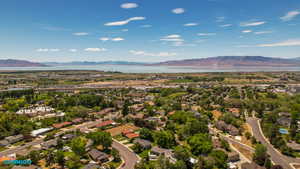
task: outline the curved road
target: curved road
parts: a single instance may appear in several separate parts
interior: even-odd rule
[[[112,146],[114,148],[118,150],[125,163],[118,169],[134,169],[135,164],[137,163],[139,159],[138,158],[136,154],[128,149],[128,148],[120,143],[118,143],[118,142],[114,140]]]
[[[273,145],[272,146],[268,140],[267,140],[262,132],[260,125],[259,119],[257,118],[251,117],[246,118],[247,122],[252,128],[253,133],[254,137],[264,145],[267,147],[267,151],[270,156],[271,156],[271,160],[276,164],[280,165],[285,169],[295,169],[289,164],[294,163],[300,163],[300,159],[289,157],[284,155],[274,148]]]

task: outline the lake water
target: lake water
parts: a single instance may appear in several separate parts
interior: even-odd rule
[[[67,66],[62,66],[40,67],[0,67],[0,71],[8,70],[11,71],[15,71],[38,70],[91,70],[112,71],[116,71],[126,73],[186,73],[207,72],[263,72],[286,71],[300,71],[300,67],[247,67],[231,68],[209,67],[187,67],[165,66],[153,66],[131,65],[85,65],[87,66],[79,65],[69,65]]]

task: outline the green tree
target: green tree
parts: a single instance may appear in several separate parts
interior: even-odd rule
[[[185,162],[188,162],[191,155],[190,151],[185,147],[181,146],[176,146],[174,150],[174,154],[176,159],[179,159]]]
[[[71,144],[70,145],[73,152],[80,156],[83,156],[85,153],[85,148],[87,141],[87,139],[83,137],[78,137],[76,138],[75,138],[71,140]]]
[[[213,149],[213,147],[211,139],[208,134],[204,134],[200,133],[193,136],[188,139],[188,144],[190,145],[192,153],[196,155],[207,154]]]
[[[213,151],[208,155],[213,158],[214,162],[214,166],[215,166],[219,169],[227,169],[227,162],[226,164],[228,156],[227,155],[224,151],[219,150],[215,150]]]
[[[254,162],[255,162],[259,165],[263,166],[265,163],[265,162],[268,158],[267,149],[264,145],[260,144],[258,144],[257,146],[256,144],[255,151],[253,158]]]
[[[140,131],[140,138],[148,140],[153,141],[152,132],[150,129],[146,128],[142,128]]]
[[[169,131],[158,131],[154,133],[154,137],[155,143],[164,148],[170,148],[175,145],[175,139],[174,134]]]
[[[88,138],[92,139],[94,143],[94,145],[101,145],[106,149],[110,147],[111,147],[112,143],[112,138],[110,134],[111,133],[99,131],[97,132],[89,133]]]

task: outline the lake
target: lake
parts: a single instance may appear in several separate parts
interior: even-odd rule
[[[165,66],[154,66],[132,65],[67,65],[66,66],[62,66],[40,67],[0,67],[0,71],[8,70],[11,71],[42,70],[89,70],[112,71],[116,71],[126,73],[186,73],[207,72],[263,72],[286,71],[300,71],[300,67],[246,67],[232,68],[210,67],[187,67]]]

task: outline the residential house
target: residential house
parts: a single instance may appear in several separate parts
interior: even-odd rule
[[[137,140],[136,138],[133,142],[140,145],[143,149],[150,149],[151,147],[151,142],[147,140],[137,138]]]
[[[72,122],[64,122],[60,123],[58,123],[51,125],[55,128],[58,129],[68,126],[72,124]]]
[[[236,162],[240,160],[240,156],[239,155],[236,151],[233,151],[228,153],[228,157],[227,161],[230,162]]]
[[[244,163],[241,165],[241,169],[265,169],[265,168],[260,166],[253,162],[249,163],[247,161],[246,163]]]
[[[66,134],[62,136],[62,139],[65,140],[69,140],[75,137],[75,135],[73,134]]]
[[[5,141],[6,140],[11,144],[13,144],[20,141],[24,139],[24,136],[21,134],[18,135],[5,137]]]
[[[291,148],[295,151],[300,152],[300,144],[298,144],[294,142],[290,143],[287,143],[287,146]]]
[[[40,167],[34,165],[26,166],[20,166],[16,165],[11,168],[13,169],[40,169]]]
[[[101,128],[113,125],[116,123],[112,120],[108,120],[103,122],[102,122],[96,125],[95,127],[100,128]]]
[[[291,115],[289,112],[280,112],[279,114],[278,112],[279,118],[277,119],[277,123],[282,126],[289,127],[291,123],[292,120]]]
[[[43,128],[35,130],[31,132],[31,136],[36,137],[40,135],[50,131],[54,129],[51,127],[49,128]]]
[[[83,118],[75,118],[77,119],[73,119],[72,122],[74,124],[78,124],[83,122]]]
[[[81,169],[101,169],[101,166],[97,164],[96,164],[91,163],[86,165]]]
[[[225,132],[227,132],[231,135],[235,136],[239,135],[239,130],[234,126],[230,124],[227,124],[223,121],[217,121],[215,127],[216,125],[216,128]]]
[[[4,147],[9,145],[10,143],[6,140],[0,140],[0,147]]]
[[[101,115],[106,115],[114,111],[116,109],[112,108],[106,108],[100,111],[101,112],[96,112],[96,114]]]
[[[51,139],[53,140],[50,140],[46,142],[41,143],[41,148],[45,150],[50,149],[48,148],[52,148],[56,146],[57,146],[57,140],[55,139]]]
[[[93,149],[89,151],[88,154],[94,161],[102,163],[109,161],[109,157],[106,153],[99,151],[95,149]]]
[[[149,160],[157,160],[159,156],[165,156],[168,160],[169,158],[170,162],[175,163],[177,161],[174,157],[174,152],[173,154],[172,150],[168,149],[166,149],[155,146],[156,147],[152,147],[149,153]]]

